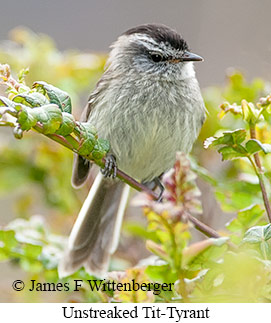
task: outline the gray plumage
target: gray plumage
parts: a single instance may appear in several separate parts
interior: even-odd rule
[[[189,153],[205,119],[205,108],[193,67],[193,63],[187,60],[188,46],[181,36],[174,31],[162,25],[143,25],[132,29],[121,35],[113,45],[108,60],[105,72],[91,95],[87,106],[82,115],[81,120],[90,122],[97,128],[99,137],[110,140],[111,152],[116,158],[118,168],[137,180],[147,182],[151,181],[173,166],[177,150]],[[123,215],[117,212],[120,205],[123,211],[125,203],[124,198],[128,198],[128,194],[122,195],[122,183],[102,178],[97,188],[91,188],[90,193],[92,197],[83,207],[85,211],[82,217],[81,225],[76,225],[72,232],[73,241],[69,243],[69,249],[61,263],[60,275],[64,276],[71,273],[82,265],[91,273],[100,276],[106,273],[110,254],[114,251],[109,245],[116,245],[117,237],[113,229],[115,221],[119,222]],[[76,156],[74,165],[73,184],[79,186],[86,180],[90,167],[89,163],[84,161],[81,157]],[[118,213],[118,219],[114,214]]]

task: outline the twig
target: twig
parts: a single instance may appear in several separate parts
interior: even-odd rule
[[[158,200],[159,197],[158,194],[153,191],[147,187],[145,185],[138,182],[134,179],[125,173],[120,170],[117,170],[117,177],[129,185],[133,188],[140,192],[144,191],[156,200]],[[103,161],[104,163],[104,160]]]
[[[268,218],[270,223],[271,223],[271,209],[269,200],[267,194],[266,188],[264,183],[262,166],[261,163],[259,153],[258,155],[258,152],[254,154],[255,165],[253,162],[251,158],[249,158],[250,162],[251,162],[253,167],[254,167],[255,172],[258,177],[264,203]],[[251,125],[250,126],[250,133],[251,139],[256,139],[256,133],[255,126]]]
[[[189,214],[186,214],[186,215],[190,222],[194,224],[196,229],[207,236],[207,237],[216,238],[221,238],[222,236],[216,231],[212,228],[208,226],[196,218]],[[233,251],[237,249],[237,246],[234,244],[229,240],[227,242],[228,247],[229,245],[230,250],[234,250]]]
[[[213,229],[202,222],[196,218],[191,215],[187,213],[186,214],[186,215],[189,221],[195,225],[196,229],[204,234],[209,237],[218,238],[220,238],[221,237],[218,232]]]

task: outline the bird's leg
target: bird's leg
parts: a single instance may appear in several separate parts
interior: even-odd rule
[[[164,186],[160,180],[160,178],[161,176],[157,177],[155,177],[152,181],[148,182],[144,182],[141,184],[143,184],[149,188],[149,189],[154,190],[155,190],[156,187],[159,187],[160,190],[159,195],[157,201],[159,202],[163,201],[162,200],[163,193],[165,189]]]
[[[115,178],[117,174],[117,165],[115,156],[112,154],[108,154],[105,158],[105,165],[103,169],[101,169],[101,171],[104,177],[110,177]]]
[[[160,202],[162,201],[162,199],[165,188],[161,181],[159,177],[157,177],[153,180],[155,180],[157,186],[159,187],[160,191],[157,201]]]

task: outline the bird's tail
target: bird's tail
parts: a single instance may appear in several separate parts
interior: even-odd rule
[[[74,225],[68,241],[68,249],[60,263],[58,269],[60,277],[64,277],[73,273],[83,265],[87,272],[98,277],[104,277],[108,269],[110,255],[114,253],[117,248],[122,220],[127,202],[129,193],[129,186],[122,182],[105,179],[100,172],[99,172],[81,209],[77,219]]]

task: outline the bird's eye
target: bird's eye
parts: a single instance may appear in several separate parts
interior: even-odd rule
[[[155,62],[160,62],[164,60],[164,58],[162,54],[158,53],[150,53],[150,55],[151,59]]]

